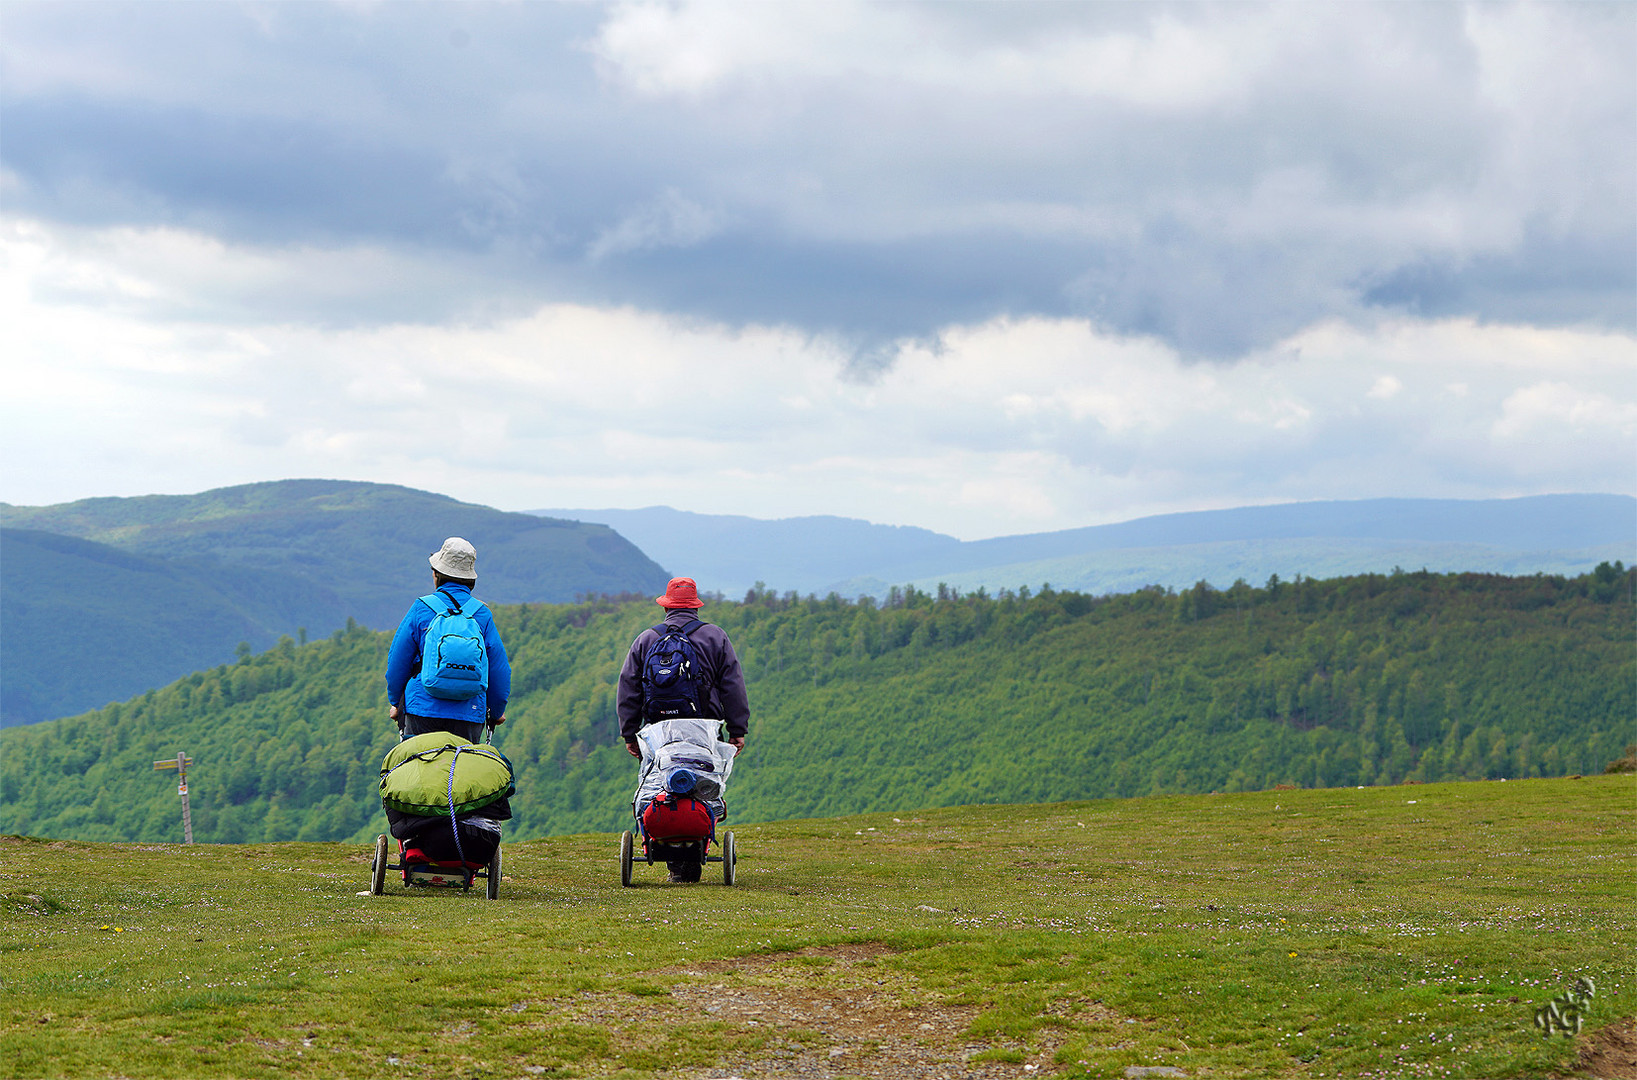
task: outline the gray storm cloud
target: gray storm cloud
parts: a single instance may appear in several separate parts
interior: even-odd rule
[[[231,242],[395,252],[412,265],[459,268],[335,295],[291,281],[221,301],[251,319],[304,322],[432,321],[556,301],[624,305],[744,325],[784,325],[855,344],[862,368],[893,354],[886,345],[1001,316],[1081,316],[1116,333],[1153,336],[1192,356],[1237,358],[1324,319],[1397,312],[1532,324],[1636,329],[1637,9],[1629,5],[614,5],[8,5],[0,51],[5,213],[69,226],[176,226]]]

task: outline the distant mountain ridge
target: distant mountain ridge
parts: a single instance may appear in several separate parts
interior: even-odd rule
[[[830,516],[810,516],[773,520],[734,515],[707,515],[660,506],[634,510],[535,510],[528,513],[608,524],[674,573],[694,577],[702,589],[740,595],[760,580],[777,590],[826,593],[830,586],[859,575],[862,568],[940,562],[963,547],[959,539],[917,527],[880,525],[859,519]]]
[[[404,589],[419,589],[429,581],[425,556],[448,535],[465,535],[478,545],[482,596],[499,603],[572,600],[576,593],[641,589],[664,584],[664,571],[609,527],[507,512],[401,486],[348,481],[288,480],[217,489],[194,495],[91,499],[45,507],[0,506],[3,525],[83,538],[129,551],[170,559],[206,558],[309,577],[324,577],[356,619],[370,626],[396,625]]]
[[[1224,588],[1237,578],[1330,577],[1391,569],[1579,574],[1604,561],[1637,562],[1637,498],[1617,495],[1563,495],[1480,501],[1391,499],[1296,504],[1157,516],[1104,526],[965,542],[930,530],[825,516],[767,520],[671,510],[567,510],[509,513],[401,486],[325,480],[291,480],[219,489],[194,495],[91,499],[48,507],[0,507],[0,727],[83,711],[229,660],[240,640],[259,650],[302,627],[320,637],[351,620],[388,629],[429,582],[425,555],[447,535],[465,535],[480,548],[480,597],[495,603],[571,601],[577,595],[659,591],[670,572],[695,576],[703,589],[738,597],[761,580],[777,592],[885,596],[893,584],[932,590],[941,581],[966,592],[1042,584],[1099,595],[1154,584],[1182,588],[1202,579]],[[18,662],[43,650],[50,662]]]
[[[1381,499],[1298,503],[1160,515],[1114,524],[965,542],[933,531],[819,516],[772,520],[688,513],[661,506],[635,510],[550,509],[532,512],[610,525],[676,573],[691,573],[703,587],[735,596],[760,580],[779,590],[880,596],[894,583],[933,587],[939,580],[966,590],[1012,588],[1043,583],[1099,594],[1155,584],[1179,588],[1204,579],[1221,588],[1240,577],[1259,582],[1270,574],[1320,576],[1386,571],[1395,565],[1443,571],[1583,573],[1602,561],[1637,560],[1637,499],[1626,495],[1568,494],[1497,500]]]
[[[566,602],[579,595],[663,589],[666,572],[611,528],[503,511],[401,486],[325,480],[289,480],[218,489],[194,495],[100,498],[44,507],[0,507],[0,727],[94,708],[233,658],[239,640],[259,649],[303,627],[321,637],[352,619],[372,628],[394,628],[412,598],[431,589],[427,555],[449,535],[463,535],[479,548],[479,597],[493,603]],[[34,644],[18,651],[27,634],[50,639],[52,664],[27,668],[15,659],[38,651]]]

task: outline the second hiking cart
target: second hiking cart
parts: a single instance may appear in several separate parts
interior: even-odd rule
[[[720,720],[687,718],[660,721],[644,727],[637,735],[641,764],[637,789],[632,801],[633,828],[622,833],[620,840],[621,886],[632,887],[635,863],[660,863],[700,870],[711,864],[720,864],[724,886],[735,885],[737,853],[733,831],[717,829],[727,815],[725,790],[737,750],[721,738],[722,724]]]

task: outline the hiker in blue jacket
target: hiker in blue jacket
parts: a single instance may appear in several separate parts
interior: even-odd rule
[[[452,733],[474,742],[482,741],[485,724],[502,725],[512,677],[506,652],[487,606],[470,595],[476,580],[476,548],[463,538],[451,537],[429,558],[434,580],[434,593],[416,600],[400,623],[390,648],[386,671],[390,718],[398,724],[402,738],[437,730]],[[429,630],[439,639],[428,644]]]

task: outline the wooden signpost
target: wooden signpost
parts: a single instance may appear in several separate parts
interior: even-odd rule
[[[186,771],[188,765],[193,762],[185,752],[178,754],[175,759],[165,759],[154,762],[154,770],[177,769],[179,774],[178,792],[181,800],[185,844],[193,844],[193,838]]]

